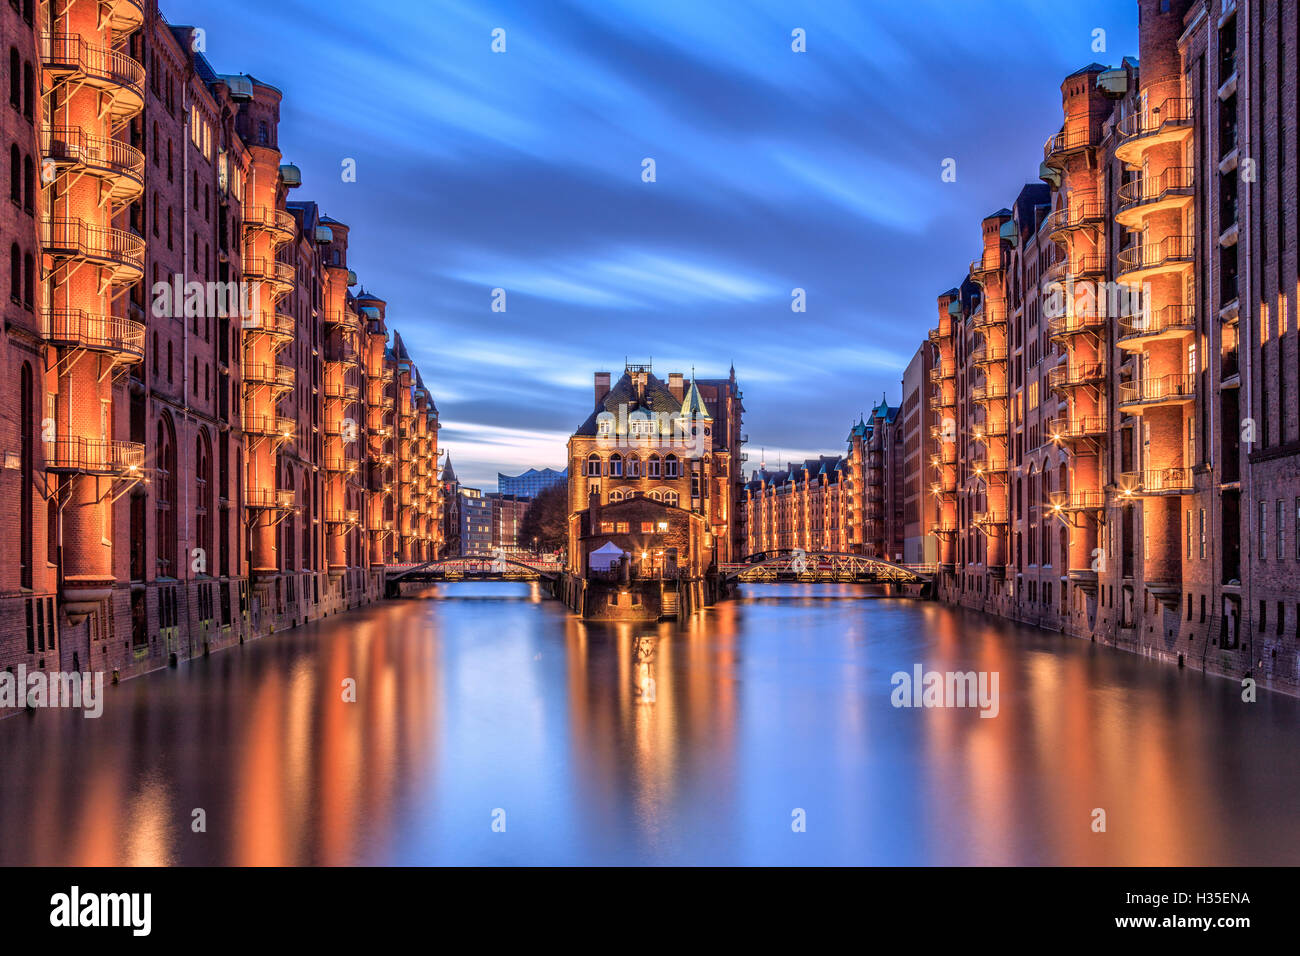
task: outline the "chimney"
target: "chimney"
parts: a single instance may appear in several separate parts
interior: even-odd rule
[[[588,501],[588,513],[589,533],[593,534],[598,534],[600,529],[601,507],[601,497],[598,491],[593,490],[589,492]]]
[[[668,388],[671,394],[679,401],[684,400],[685,393],[683,373],[678,372],[673,372],[669,374]]]
[[[610,390],[610,372],[596,372],[594,378],[594,386],[595,404],[599,406]]]

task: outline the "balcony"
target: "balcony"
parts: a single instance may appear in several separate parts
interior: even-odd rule
[[[1059,512],[1074,512],[1103,510],[1105,506],[1105,493],[1098,490],[1078,490],[1069,492],[1056,492],[1051,495],[1051,510]]]
[[[1052,418],[1047,421],[1045,427],[1048,438],[1059,444],[1082,440],[1092,440],[1107,434],[1106,416],[1101,412],[1091,414],[1069,414]]]
[[[929,376],[932,383],[937,384],[941,383],[943,379],[954,378],[956,374],[956,367],[954,362],[941,362],[939,365],[933,366],[930,370]]]
[[[958,529],[955,521],[951,519],[941,519],[931,525],[930,530],[932,534],[953,534],[957,533]]]
[[[1195,314],[1193,305],[1171,305],[1149,313],[1144,311],[1126,314],[1119,318],[1119,336],[1116,344],[1121,348],[1131,351],[1142,351],[1150,343],[1166,339],[1183,338],[1194,333]]]
[[[266,363],[247,363],[242,370],[242,376],[245,383],[255,387],[268,387],[274,392],[292,391],[295,383],[296,373],[293,367],[283,365]]]
[[[291,490],[250,488],[245,490],[245,505],[250,509],[258,510],[289,511],[294,510],[294,492]]]
[[[115,206],[135,201],[143,194],[146,161],[143,153],[126,143],[113,139],[89,134],[79,127],[44,127],[41,131],[41,146],[45,158],[53,161],[57,169],[88,174],[98,179],[108,187],[108,201]]]
[[[43,250],[54,258],[74,260],[95,265],[108,270],[111,284],[129,286],[144,276],[145,240],[129,232],[105,227],[93,226],[80,219],[61,219],[43,219],[40,224]]]
[[[928,331],[928,338],[933,343],[938,344],[944,337],[938,328],[933,328]]]
[[[1048,329],[1049,337],[1055,340],[1066,339],[1077,334],[1099,334],[1106,324],[1106,317],[1095,310],[1084,312],[1070,312],[1063,315],[1053,316],[1048,319]]]
[[[1067,232],[1086,227],[1098,227],[1105,221],[1105,208],[1100,202],[1087,202],[1077,204],[1073,207],[1063,206],[1050,214],[1044,222],[1045,233],[1053,240],[1062,241]]]
[[[1118,189],[1119,207],[1114,218],[1119,225],[1135,229],[1139,228],[1147,216],[1155,213],[1185,208],[1192,203],[1193,171],[1191,167],[1173,166],[1154,176],[1139,176]]]
[[[359,386],[347,383],[333,382],[327,382],[324,388],[324,392],[326,400],[335,400],[349,403],[358,401],[360,393]]]
[[[264,283],[270,287],[275,294],[282,295],[294,291],[296,272],[294,265],[263,257],[245,257],[242,262],[244,275],[248,279]]]
[[[972,440],[984,443],[987,439],[1004,439],[1008,435],[1009,423],[1005,418],[999,419],[995,418],[985,420],[974,427],[972,434]]]
[[[144,477],[144,444],[135,442],[67,436],[44,443],[47,471],[76,474],[132,478]]]
[[[1140,496],[1155,496],[1191,494],[1195,492],[1191,470],[1180,466],[1120,474],[1120,481],[1123,497]]]
[[[1119,406],[1138,414],[1145,408],[1191,403],[1195,396],[1195,376],[1187,373],[1176,373],[1160,376],[1150,376],[1133,381],[1120,383]]]
[[[982,342],[973,352],[971,358],[972,362],[975,366],[980,367],[1006,362],[1008,355],[1008,351],[1005,345],[990,345]]]
[[[294,419],[283,416],[268,414],[246,414],[243,419],[242,429],[245,434],[256,437],[268,437],[286,440],[292,439],[296,433],[297,424]]]
[[[931,489],[934,494],[946,494],[955,493],[957,484],[955,473],[949,471],[945,471],[938,480],[932,483]]]
[[[974,386],[971,390],[971,401],[978,404],[987,404],[994,401],[1005,401],[1008,394],[1007,382],[987,382]]]
[[[978,330],[986,330],[991,328],[1002,327],[1006,325],[1006,315],[1004,310],[1000,308],[991,308],[981,305],[972,318],[972,328]]]
[[[248,335],[265,334],[283,341],[290,341],[295,337],[296,323],[294,316],[286,313],[270,311],[272,312],[258,312],[246,318],[243,322],[243,328]]]
[[[67,33],[41,33],[39,48],[42,66],[56,78],[69,82],[73,89],[83,85],[105,96],[105,106],[115,125],[119,124],[140,112],[144,105],[145,68],[125,53],[103,47],[90,45],[79,35]],[[113,8],[129,11],[131,4],[118,2]]]
[[[1104,361],[1094,361],[1090,362],[1070,362],[1048,370],[1046,378],[1048,387],[1057,391],[1064,391],[1071,388],[1097,385],[1105,380],[1106,368]]]
[[[114,363],[130,364],[144,360],[146,329],[144,324],[130,319],[113,316],[88,313],[81,310],[53,310],[43,313],[43,334],[46,341],[60,348],[72,350],[85,350],[110,357]]]
[[[356,472],[358,465],[357,461],[338,455],[327,455],[324,460],[324,467],[327,472],[339,474],[352,474]]]
[[[1054,168],[1062,168],[1069,157],[1097,147],[1099,137],[1090,126],[1084,128],[1064,129],[1047,139],[1044,145],[1044,163]]]
[[[969,274],[972,281],[982,284],[995,277],[1002,269],[999,255],[994,254],[993,262],[986,265],[983,257],[972,261],[969,268]]]
[[[326,519],[328,524],[352,526],[360,524],[360,516],[358,510],[340,510],[336,509],[328,512]]]
[[[1192,126],[1193,103],[1190,98],[1170,97],[1157,104],[1134,112],[1122,119],[1119,125],[1120,141],[1115,149],[1116,158],[1133,167],[1140,167],[1142,154],[1152,146],[1184,140],[1191,136]]]
[[[991,530],[1005,530],[1010,518],[1006,512],[984,511],[973,514],[973,523],[976,528],[987,533]]]
[[[243,221],[246,231],[259,231],[267,233],[271,238],[273,244],[279,245],[293,240],[296,234],[296,222],[292,214],[284,210],[265,206],[244,206],[243,211]]]
[[[972,476],[984,481],[987,476],[999,476],[1004,474],[1008,467],[1008,460],[1006,454],[987,454],[972,459]]]
[[[144,24],[145,17],[144,0],[101,0],[102,5],[107,8],[106,14],[110,28],[117,39],[126,36],[138,29]]]

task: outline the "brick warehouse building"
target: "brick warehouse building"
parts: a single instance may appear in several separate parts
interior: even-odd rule
[[[580,575],[587,569],[582,528],[599,535],[601,526],[586,519],[591,505],[616,505],[628,499],[645,498],[701,518],[682,526],[699,527],[699,543],[690,548],[691,564],[685,563],[685,551],[676,567],[696,577],[709,566],[736,560],[745,553],[739,515],[743,476],[742,394],[737,385],[733,367],[727,379],[687,379],[680,373],[670,373],[667,383],[654,376],[649,365],[627,365],[621,378],[611,386],[610,372],[595,372],[593,412],[568,440],[568,457],[570,530],[569,571]]]
[[[846,453],[841,456],[820,456],[773,471],[762,464],[743,487],[742,524],[744,531],[744,556],[766,551],[793,549],[862,554],[903,563],[907,521],[909,495],[916,499],[926,473],[918,437],[914,451],[909,450],[905,415],[901,406],[890,406],[884,399],[849,430]],[[916,391],[913,431],[919,432],[924,415],[918,386]]]
[[[1047,140],[1038,184],[983,221],[981,254],[959,286],[939,296],[931,406],[941,595],[948,600],[1234,677],[1246,674],[1295,688],[1300,678],[1300,354],[1296,316],[1298,178],[1286,155],[1300,144],[1294,64],[1298,54],[1297,3],[1140,0],[1140,57],[1113,69],[1092,63],[1062,83],[1063,126]]]
[[[380,597],[383,563],[436,556],[441,546],[436,407],[398,336],[389,344],[382,299],[352,290],[347,227],[320,214],[314,203],[287,200],[301,178],[276,149],[280,92],[248,76],[215,74],[200,53],[191,28],[169,26],[149,0],[77,0],[65,5],[14,1],[0,6],[7,57],[8,102],[0,105],[10,200],[0,220],[11,263],[0,349],[0,453],[0,526],[15,544],[16,560],[0,563],[0,666],[110,671],[127,676]]]

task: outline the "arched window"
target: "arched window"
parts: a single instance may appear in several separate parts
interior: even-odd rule
[[[650,491],[648,496],[653,500],[658,501],[662,500],[662,493],[657,489],[655,489]]]
[[[156,519],[155,524],[156,556],[159,577],[178,577],[176,519],[177,495],[177,481],[175,431],[169,414],[164,413],[157,423],[154,457],[156,475],[155,488]]]
[[[601,474],[601,460],[597,454],[590,454],[586,461],[586,469],[585,474],[590,477],[599,477]]]
[[[626,461],[626,473],[627,477],[635,478],[641,476],[641,463],[639,457],[635,455],[629,455]]]
[[[23,69],[24,94],[23,99],[23,114],[29,120],[34,119],[34,104],[35,98],[33,69],[31,63],[25,63]]]
[[[24,362],[20,377],[20,402],[21,406],[20,435],[20,466],[21,470],[20,491],[20,586],[31,589],[33,585],[33,509],[34,477],[34,434],[35,402],[32,365]]]
[[[622,477],[623,471],[623,460],[621,454],[614,453],[609,460],[609,475],[612,477]]]
[[[212,552],[214,511],[213,504],[212,459],[211,448],[206,430],[201,429],[196,439],[196,463],[195,476],[196,498],[196,546],[202,550],[204,572],[211,575],[215,557]]]
[[[9,57],[9,102],[14,109],[21,109],[21,63],[18,51],[15,47],[11,47]]]
[[[617,489],[610,492],[609,499],[611,503],[624,501],[624,494],[622,490]]]
[[[21,203],[22,197],[21,154],[17,145],[12,144],[10,152],[10,199],[15,203]]]
[[[674,478],[678,477],[678,460],[675,455],[670,454],[664,458],[664,478]]]
[[[676,507],[679,503],[679,496],[677,492],[673,491],[669,491],[664,494],[663,499],[664,503]]]
[[[35,299],[35,260],[31,254],[27,253],[24,257],[24,292],[23,303],[26,308],[32,309]]]
[[[647,475],[650,478],[659,478],[661,475],[661,460],[657,454],[652,454],[648,460]]]
[[[10,297],[15,304],[21,304],[22,286],[22,255],[18,245],[14,243],[11,247]]]

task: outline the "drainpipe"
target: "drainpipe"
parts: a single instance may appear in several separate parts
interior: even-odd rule
[[[1248,249],[1250,265],[1244,272],[1246,294],[1242,297],[1241,282],[1243,272],[1239,255],[1238,281],[1239,327],[1243,326],[1248,349],[1241,349],[1239,335],[1239,369],[1244,356],[1246,366],[1243,385],[1246,391],[1246,407],[1250,416],[1254,417],[1253,388],[1253,350],[1256,344],[1256,337],[1253,328],[1254,313],[1250,308],[1253,302],[1253,279],[1254,258],[1253,249]],[[1250,86],[1252,63],[1251,39],[1254,27],[1253,21],[1258,20],[1257,5],[1244,3],[1240,9],[1248,18],[1246,24],[1246,42],[1241,44],[1243,60],[1241,75],[1245,77],[1248,92],[1253,92]],[[1253,495],[1253,473],[1248,460],[1245,470],[1246,484],[1246,524],[1247,562],[1254,546],[1253,519],[1256,510]],[[1248,120],[1244,126],[1245,144],[1239,144],[1238,156],[1251,156],[1251,141],[1254,117],[1248,113]],[[1252,237],[1251,207],[1249,201],[1244,205],[1244,236]],[[1253,638],[1256,628],[1252,627],[1247,630],[1250,653],[1248,670],[1252,675],[1255,664]],[[1244,573],[1245,561],[1239,569],[1239,581],[1244,592],[1251,590],[1247,583],[1250,576]],[[1253,593],[1249,599],[1243,592],[1243,606],[1238,616],[1239,623],[1244,620],[1249,600],[1253,603]],[[1247,304],[1246,319],[1240,306],[1243,301]],[[1255,421],[1256,429],[1252,431],[1252,439],[1259,437],[1256,433],[1259,423]],[[1249,96],[1242,100],[1249,105]],[[1239,238],[1243,232],[1239,230]]]

